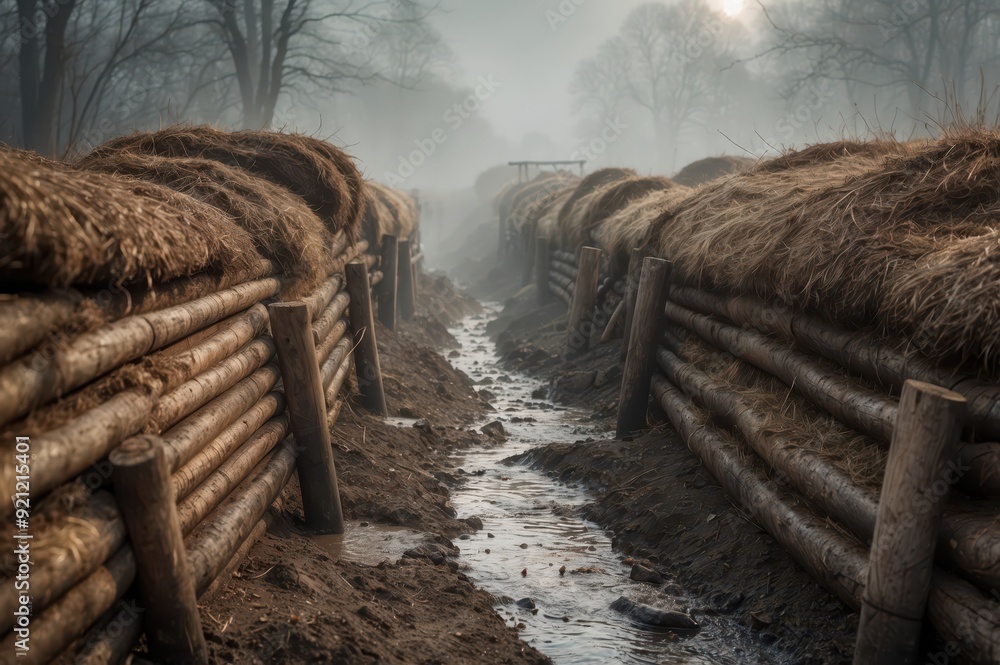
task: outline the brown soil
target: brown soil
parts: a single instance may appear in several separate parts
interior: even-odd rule
[[[449,484],[455,483],[447,456],[458,447],[487,444],[471,424],[484,419],[491,407],[478,396],[468,378],[455,371],[435,350],[455,344],[445,326],[451,320],[477,311],[478,304],[453,292],[446,280],[424,277],[418,307],[421,313],[411,322],[402,322],[395,333],[380,327],[377,332],[390,415],[420,420],[404,427],[346,406],[332,433],[346,519],[360,521],[359,530],[375,524],[401,525],[426,533],[425,543],[396,560],[372,566],[336,558],[309,538],[304,529],[297,483],[293,480],[282,496],[281,508],[271,527],[221,591],[202,604],[202,616],[213,662],[264,663],[545,663],[550,661],[520,640],[492,608],[492,597],[474,587],[451,559],[458,551],[449,539],[478,527],[456,519],[449,500]]]
[[[593,348],[588,354],[567,362],[560,358],[565,340],[565,306],[560,303],[537,309],[533,292],[510,302],[491,329],[506,364],[551,379],[550,397],[591,411],[595,421],[608,424],[608,434],[595,440],[543,446],[517,460],[545,470],[563,482],[582,484],[594,492],[594,501],[583,508],[583,515],[614,532],[613,544],[624,553],[648,559],[679,582],[705,613],[728,614],[746,628],[749,636],[771,647],[779,662],[810,663],[839,663],[851,661],[857,616],[816,583],[767,533],[752,522],[730,499],[659,413],[650,414],[655,429],[627,441],[614,440],[612,432],[620,387],[619,341]]]

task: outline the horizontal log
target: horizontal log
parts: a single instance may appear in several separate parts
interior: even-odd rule
[[[307,304],[310,315],[313,320],[317,319],[335,296],[343,289],[344,279],[342,275],[335,274],[325,282],[315,291],[301,300]]]
[[[321,367],[326,362],[330,355],[337,346],[342,343],[349,330],[349,321],[345,318],[339,321],[317,347],[316,351],[317,361]]]
[[[332,299],[327,307],[323,311],[318,318],[314,318],[312,325],[314,340],[317,346],[329,335],[330,330],[343,316],[349,305],[350,298],[346,291],[342,291]]]
[[[113,287],[99,290],[56,289],[39,294],[15,294],[0,301],[0,321],[5,321],[0,333],[0,364],[6,363],[29,351],[50,337],[53,332],[80,332],[76,321],[81,305],[96,309],[107,321],[115,321],[127,315],[135,315],[176,306],[248,282],[275,275],[279,272],[277,264],[262,260],[248,269],[221,275],[200,274],[176,279],[153,287]]]
[[[560,298],[568,307],[572,300],[572,294],[561,285],[550,283],[550,288],[553,294]]]
[[[335,412],[334,408],[342,401],[339,398],[341,391],[350,374],[353,367],[353,355],[349,352],[344,354],[343,360],[338,368],[325,388],[325,400],[328,411],[327,421],[331,425],[336,422],[339,411],[339,406]]]
[[[575,279],[572,279],[561,274],[550,271],[549,274],[549,280],[551,284],[555,284],[562,288],[568,293],[572,294],[575,289]]]
[[[277,293],[281,285],[279,278],[269,278],[245,284],[175,307],[127,318],[95,331],[81,335],[51,353],[34,352],[0,370],[0,425],[6,424],[38,407],[111,371],[122,365],[159,349]]]
[[[372,272],[370,279],[370,285],[373,289],[373,295],[377,299],[378,290],[375,290],[374,288],[380,284],[384,278],[384,273],[379,270]]]
[[[144,427],[154,408],[163,385],[154,384],[118,393],[95,407],[55,429],[32,438],[32,492],[35,497],[40,497],[80,473],[105,456],[123,440],[137,433]],[[255,305],[246,311],[229,319],[229,324],[196,346],[170,358],[169,362],[178,384],[191,379],[237,351],[268,325],[266,307]],[[0,486],[13,486],[13,456],[3,456],[0,460],[0,481],[9,482]],[[11,502],[0,502],[0,517],[11,513]]]
[[[204,519],[187,540],[187,556],[195,581],[196,592],[200,595],[204,593],[253,530],[271,503],[275,500],[290,478],[295,468],[296,455],[293,440],[288,440],[266,457],[223,503]]]
[[[175,472],[182,466],[188,462],[210,442],[218,436],[276,385],[281,375],[276,365],[268,364],[233,387],[163,434],[162,437],[167,453],[171,471]]]
[[[556,260],[550,261],[550,271],[558,273],[575,281],[577,278],[579,271],[577,267]]]
[[[350,355],[352,348],[352,341],[350,337],[342,335],[342,339],[336,344],[323,362],[320,369],[322,387],[326,390],[341,367],[344,363],[347,356]]]
[[[688,288],[674,286],[671,291],[671,299],[688,308],[723,317],[740,325],[796,342],[804,348],[841,365],[854,374],[898,393],[908,378],[935,384],[962,394],[969,400],[965,421],[981,440],[1000,436],[1000,385],[957,373],[952,368],[935,365],[931,360],[916,353],[905,354],[870,334],[843,330],[813,315],[783,307],[772,307],[748,296],[728,298]]]
[[[552,250],[552,258],[557,261],[560,261],[569,265],[576,267],[578,263],[578,258],[576,252],[568,252],[560,250]]]
[[[0,653],[11,662],[42,665],[50,662],[90,628],[97,619],[122,598],[133,582],[136,573],[135,560],[130,548],[124,546],[104,565],[99,568],[42,612],[34,616],[31,623],[30,648],[26,656],[14,658],[16,633],[9,633],[0,644]]]
[[[182,531],[188,533],[225,499],[239,483],[243,481],[262,459],[274,449],[285,437],[289,430],[288,417],[283,415],[277,417],[266,424],[235,452],[231,455],[193,491],[184,500],[180,501],[177,509]]]
[[[415,265],[424,260],[425,257],[423,251],[417,251],[412,257],[411,262]]]
[[[258,337],[238,352],[207,371],[186,382],[160,399],[150,416],[149,426],[152,431],[159,433],[175,424],[256,371],[273,358],[275,353],[273,341],[268,337]]]
[[[31,591],[33,613],[37,615],[76,584],[94,571],[125,543],[126,531],[114,497],[109,492],[99,491],[58,523],[48,525],[32,545]],[[0,636],[13,628],[18,596],[14,587],[15,580],[12,575],[3,581],[0,598]]]
[[[654,375],[653,394],[689,447],[702,461],[736,503],[753,516],[814,578],[854,609],[858,609],[867,567],[867,552],[854,541],[848,539],[804,506],[794,505],[793,500],[778,492],[775,486],[758,470],[748,464],[731,438],[705,423],[690,401],[660,375]],[[963,657],[975,663],[995,663],[1000,655],[1000,614],[992,609],[996,603],[963,580],[936,569],[928,606],[929,616],[934,626],[943,638],[961,644]]]
[[[727,352],[776,377],[801,394],[819,408],[855,429],[880,441],[887,442],[891,439],[898,406],[896,400],[867,388],[853,380],[827,368],[813,357],[775,341],[760,333],[739,328],[713,319],[668,301],[665,312],[669,320],[691,331],[713,346]]]
[[[271,522],[270,517],[273,511],[267,511],[263,520],[259,521],[246,540],[226,564],[218,576],[200,598],[200,603],[206,603],[212,600],[218,593],[222,592],[243,561],[252,549],[265,534]]]
[[[285,399],[283,393],[270,392],[255,404],[172,476],[172,482],[178,501],[182,500],[222,464],[231,455],[252,437],[257,435],[264,426],[273,418],[280,417],[285,408]]]

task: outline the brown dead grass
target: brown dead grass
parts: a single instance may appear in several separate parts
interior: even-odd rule
[[[219,273],[246,270],[262,260],[250,235],[235,222],[234,218],[209,205],[157,184],[127,179],[108,174],[88,172],[20,150],[0,149],[0,279],[8,283],[21,281],[52,286],[121,284],[127,282],[154,284],[204,271]]]
[[[756,159],[739,156],[719,156],[698,160],[686,166],[672,178],[677,184],[692,188],[730,174],[744,171],[752,167],[757,163]]]
[[[102,159],[109,153],[129,152],[163,156],[207,159],[240,168],[288,189],[303,198],[308,206],[317,213],[332,233],[343,230],[352,241],[358,237],[365,198],[363,192],[363,179],[349,156],[329,143],[304,135],[250,130],[228,132],[205,126],[173,126],[154,132],[133,134],[115,139],[97,148],[78,162],[83,166],[93,160]]]

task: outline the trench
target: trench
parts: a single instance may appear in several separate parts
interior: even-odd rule
[[[594,498],[584,488],[555,481],[546,474],[508,459],[550,442],[572,442],[605,435],[584,413],[555,404],[541,397],[546,388],[540,380],[500,367],[486,326],[502,306],[487,303],[485,313],[468,318],[450,330],[461,346],[452,364],[493,395],[489,400],[497,411],[490,420],[500,420],[506,432],[506,443],[459,452],[453,460],[466,481],[453,491],[452,501],[461,518],[479,517],[484,528],[456,542],[461,550],[459,562],[470,580],[496,598],[495,608],[510,626],[519,627],[522,638],[557,663],[716,663],[775,662],[774,653],[766,654],[746,637],[746,630],[725,617],[698,614],[698,599],[689,598],[675,585],[654,586],[630,580],[631,566],[612,547],[612,534],[579,516],[581,506]],[[695,633],[640,625],[610,607],[620,597],[658,608],[691,611],[701,628]]]

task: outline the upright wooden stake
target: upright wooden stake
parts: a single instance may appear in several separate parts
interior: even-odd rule
[[[550,243],[548,238],[540,236],[536,240],[535,267],[536,288],[539,305],[545,305],[552,300],[552,294],[549,285],[549,270],[551,257],[550,250]]]
[[[380,285],[378,315],[381,323],[390,330],[394,330],[396,326],[398,277],[398,245],[396,236],[387,235],[382,238],[383,251],[382,256],[382,266],[383,278]]]
[[[617,424],[617,435],[620,439],[645,426],[648,400],[657,344],[661,334],[671,266],[670,262],[652,257],[643,258],[626,360],[622,381]]]
[[[307,526],[321,533],[342,533],[344,529],[343,516],[327,418],[324,392],[312,334],[309,312],[304,302],[270,304],[269,308],[272,332],[276,347],[291,424],[291,429],[296,441],[298,474]]]
[[[642,268],[642,260],[644,256],[644,251],[638,248],[633,248],[630,253],[630,259],[627,273],[626,288],[624,299],[624,332],[621,350],[621,360],[625,360],[627,356],[633,321],[639,282]]]
[[[398,241],[398,307],[399,315],[405,320],[411,320],[415,311],[415,287],[412,268],[410,246],[409,241]]]
[[[569,314],[567,344],[566,352],[567,356],[574,356],[586,352],[589,347],[589,340],[592,324],[592,314],[596,305],[599,282],[600,261],[602,253],[600,249],[585,246],[581,250],[577,279]]]
[[[362,403],[367,408],[380,414],[384,417],[388,416],[376,340],[374,320],[371,304],[368,272],[365,265],[359,262],[351,262],[345,267],[348,292],[350,296],[349,313],[351,328],[354,338],[354,361]]]
[[[925,609],[931,585],[934,557],[941,519],[950,487],[942,472],[947,461],[954,458],[966,402],[962,395],[930,384],[909,380],[904,385],[886,467],[869,561],[854,658],[855,665],[920,663],[919,648]]]
[[[162,663],[208,663],[208,652],[201,625],[193,577],[189,568],[169,469],[162,442],[158,437],[140,436],[127,440],[109,456],[114,468],[114,482],[117,502],[125,521],[135,558],[140,602],[145,611],[143,619],[152,654]]]

